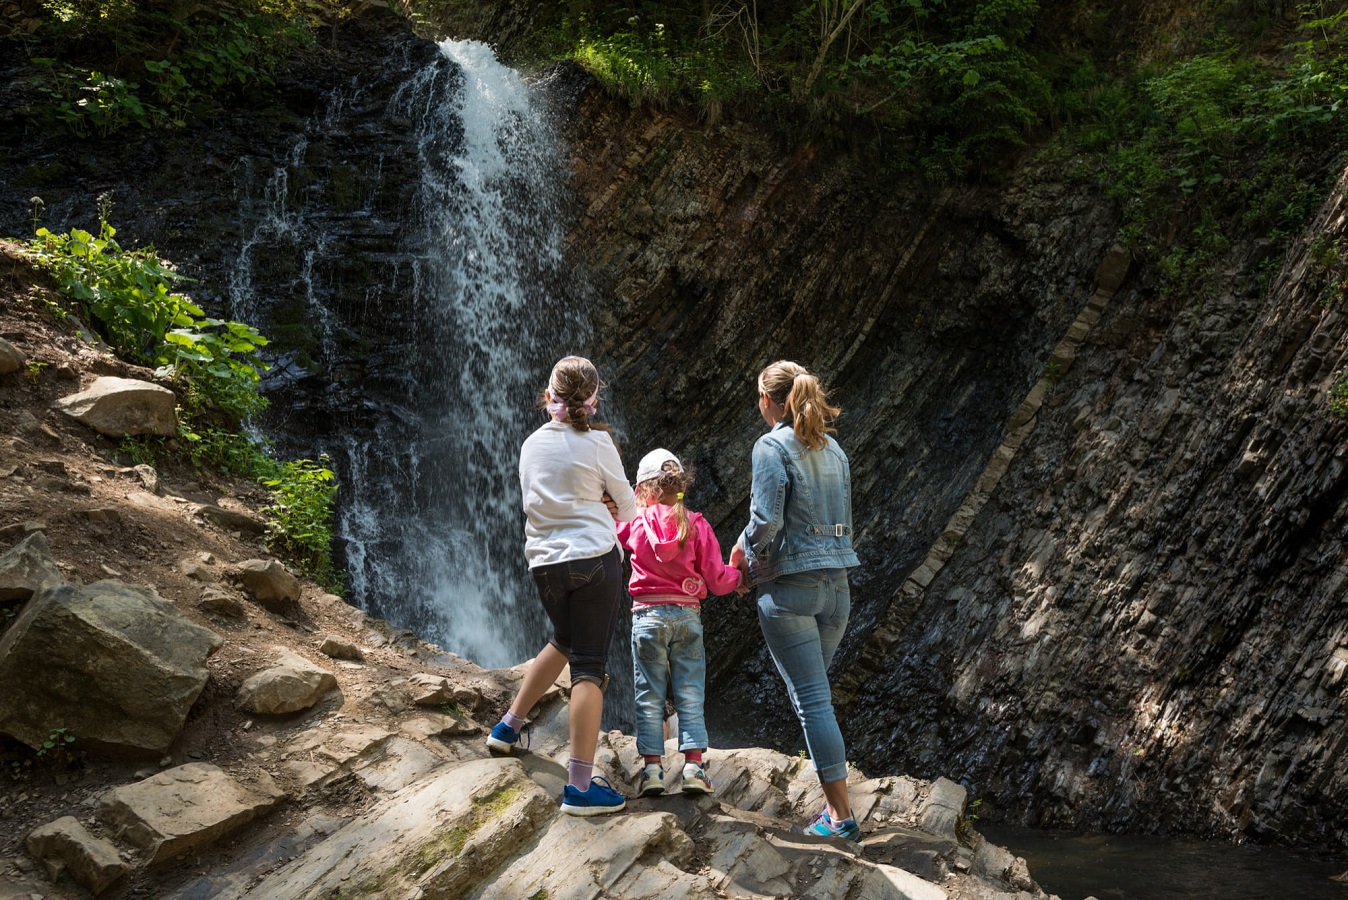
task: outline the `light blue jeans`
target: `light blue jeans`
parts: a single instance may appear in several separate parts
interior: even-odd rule
[[[704,715],[706,666],[702,625],[699,608],[672,604],[662,604],[635,611],[632,624],[632,648],[637,716],[637,749],[642,755],[664,755],[663,723],[666,696],[672,694],[679,725],[679,751],[707,749],[708,743]]]
[[[757,586],[760,624],[770,653],[787,687],[792,705],[802,725],[808,750],[822,783],[847,778],[846,751],[834,711],[827,671],[841,640],[850,616],[850,590],[845,569],[826,569],[785,575]]]

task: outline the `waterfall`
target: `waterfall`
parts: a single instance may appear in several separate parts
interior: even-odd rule
[[[273,173],[245,172],[253,230],[244,237],[229,285],[235,316],[248,319],[257,302],[252,275],[280,245],[291,260],[285,303],[309,305],[303,319],[315,333],[327,396],[294,404],[309,422],[288,452],[329,453],[341,484],[336,535],[346,561],[348,601],[486,667],[513,666],[538,652],[548,630],[525,564],[517,469],[519,445],[544,419],[535,407],[553,360],[581,345],[587,326],[566,298],[577,292],[562,270],[561,196],[564,168],[539,89],[496,60],[488,45],[473,41],[445,41],[438,59],[405,82],[384,111],[389,133],[405,128],[407,149],[417,160],[415,184],[391,185],[401,199],[394,210],[356,210],[345,234],[330,238],[331,216],[298,202],[285,173],[298,173],[306,151],[303,139]],[[340,281],[339,260],[314,258],[373,243],[357,226],[393,236],[380,271],[367,277],[363,298],[324,282]],[[355,332],[381,340],[354,392],[343,373],[341,342]],[[339,97],[310,126],[315,136],[352,129]],[[283,385],[306,377],[283,359],[268,382]]]
[[[562,258],[556,186],[561,179],[561,161],[540,99],[515,71],[500,64],[485,43],[445,41],[440,51],[458,67],[428,66],[395,99],[391,113],[413,119],[421,179],[406,228],[414,259],[409,290],[416,312],[406,335],[411,394],[401,416],[388,420],[372,442],[346,448],[349,461],[339,532],[346,546],[351,595],[420,635],[486,666],[514,665],[536,652],[545,635],[541,613],[524,565],[517,460],[522,438],[542,421],[532,410],[553,356],[573,327],[551,324],[559,314],[545,286],[555,279]]]

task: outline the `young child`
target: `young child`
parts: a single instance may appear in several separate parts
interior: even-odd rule
[[[639,463],[636,488],[637,518],[617,524],[619,541],[631,551],[632,574],[629,588],[633,599],[632,646],[637,714],[637,746],[645,760],[637,792],[643,797],[664,792],[663,754],[666,695],[670,693],[677,716],[679,749],[684,754],[683,793],[708,793],[714,790],[703,766],[703,755],[708,745],[704,716],[705,674],[706,668],[699,602],[710,593],[729,594],[741,585],[741,571],[724,563],[714,532],[702,515],[688,510],[682,499],[693,478],[672,453],[661,448],[648,453]]]

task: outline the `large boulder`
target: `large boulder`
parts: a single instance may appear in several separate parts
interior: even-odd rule
[[[45,585],[61,583],[63,579],[51,557],[49,544],[44,532],[34,531],[0,557],[0,603],[28,600]]]
[[[172,391],[149,382],[109,376],[97,378],[87,390],[59,399],[53,406],[98,432],[111,437],[152,434],[157,435],[172,435],[177,432],[176,397]]]
[[[37,749],[56,728],[64,728],[85,749],[121,755],[160,756],[178,736],[189,710],[208,680],[205,659],[223,643],[219,635],[194,623],[151,589],[102,580],[84,587],[66,584],[46,587],[30,600],[0,642],[0,730]]]
[[[21,351],[4,339],[0,337],[0,375],[8,374],[19,370],[24,366],[25,358]]]
[[[247,712],[266,714],[284,714],[310,708],[337,685],[335,675],[283,647],[273,647],[277,665],[257,673],[244,682],[237,694],[235,702],[236,707]]]
[[[162,772],[141,781],[113,789],[100,801],[98,816],[120,839],[142,851],[147,863],[158,863],[206,846],[270,810],[286,796],[266,772],[257,774],[252,783],[246,784],[231,777],[216,766],[203,763],[191,763]]]

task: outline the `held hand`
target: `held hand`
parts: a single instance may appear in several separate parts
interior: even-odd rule
[[[749,591],[747,576],[744,570],[741,568],[739,581],[735,589],[735,594],[742,597],[748,593]]]
[[[601,499],[616,522],[618,517],[618,507],[616,503],[609,493],[605,492],[602,496]]]
[[[729,565],[740,569],[742,573],[747,573],[747,564],[744,551],[737,543],[732,549],[728,562]]]

